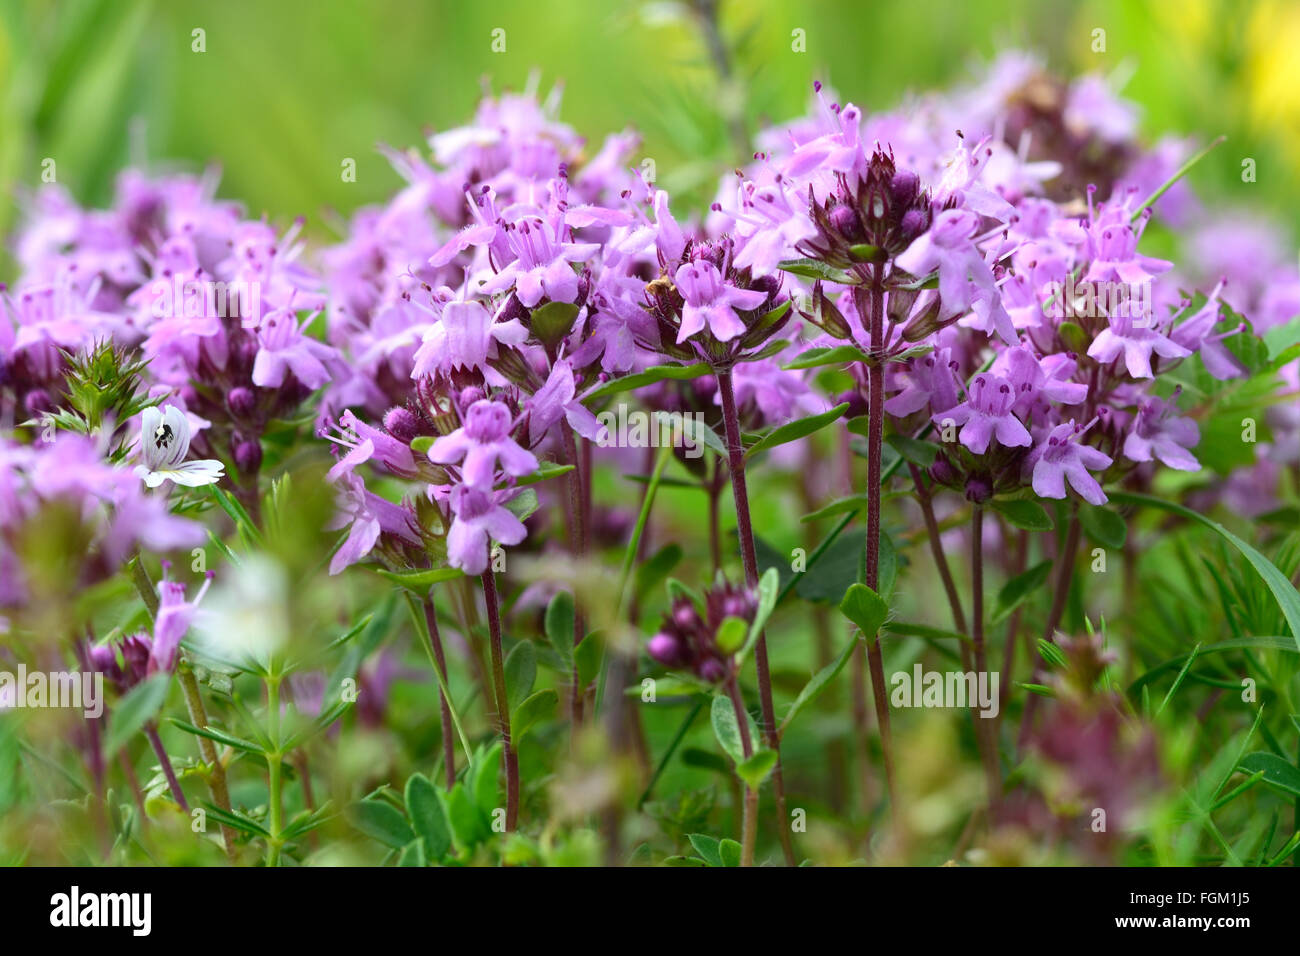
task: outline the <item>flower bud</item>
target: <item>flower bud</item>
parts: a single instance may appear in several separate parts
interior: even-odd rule
[[[419,424],[417,418],[408,408],[397,406],[387,411],[382,422],[387,432],[399,441],[409,444],[419,434]]]
[[[958,475],[956,470],[946,456],[939,455],[928,470],[931,478],[935,483],[942,485],[950,485],[957,479]]]
[[[243,440],[236,444],[234,450],[234,463],[240,472],[247,474],[255,473],[260,467],[262,460],[262,451],[260,442],[253,440]]]
[[[966,482],[965,496],[971,503],[982,504],[991,498],[993,494],[993,487],[987,479],[980,476],[973,476]]]
[[[710,657],[700,661],[696,668],[696,673],[701,679],[711,683],[717,683],[726,677],[726,667],[720,660]]]
[[[686,663],[687,657],[685,646],[681,640],[675,636],[665,632],[660,632],[651,638],[647,646],[647,653],[653,660],[667,667],[679,667]]]
[[[918,175],[911,170],[903,169],[896,172],[890,183],[890,195],[894,210],[902,210],[911,204],[919,194],[920,181]]]
[[[230,390],[227,396],[227,405],[233,415],[239,418],[248,418],[254,410],[257,404],[255,392],[248,387],[238,386]]]

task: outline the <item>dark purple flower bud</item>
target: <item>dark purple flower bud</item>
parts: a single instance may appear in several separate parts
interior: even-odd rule
[[[689,631],[699,626],[700,622],[699,614],[692,601],[687,598],[680,598],[672,610],[672,621],[675,626],[683,631]]]
[[[39,387],[28,392],[24,399],[24,404],[29,414],[33,416],[37,416],[54,410],[55,405],[47,391]]]
[[[843,237],[851,242],[855,242],[861,239],[864,234],[857,211],[847,204],[837,204],[831,209],[829,217],[832,225]]]
[[[709,657],[700,661],[696,668],[696,673],[701,679],[711,683],[717,683],[726,677],[726,667],[719,659]]]
[[[399,441],[409,444],[419,434],[419,423],[417,418],[408,408],[397,406],[388,410],[383,419],[384,428],[395,438]]]
[[[965,495],[968,500],[976,504],[982,504],[993,496],[993,487],[987,479],[979,476],[973,476],[967,480]]]
[[[928,217],[923,210],[915,209],[909,209],[902,217],[899,227],[901,238],[909,243],[926,230]]]
[[[950,485],[958,478],[956,470],[945,456],[939,455],[929,469],[929,473],[932,480],[941,485]]]
[[[895,174],[890,184],[890,195],[895,210],[902,210],[911,204],[919,192],[920,180],[916,173],[910,170],[899,170]]]
[[[234,449],[234,459],[236,467],[245,474],[255,473],[260,467],[262,460],[262,451],[260,442],[253,440],[245,440],[237,443]]]
[[[653,660],[667,667],[680,667],[688,661],[687,650],[683,642],[677,637],[665,632],[660,632],[651,638],[647,646],[647,653]]]
[[[233,415],[239,418],[247,418],[252,414],[257,404],[256,395],[252,389],[240,385],[230,390],[227,396],[227,405]]]
[[[842,404],[847,403],[849,407],[846,413],[846,419],[851,419],[868,415],[869,407],[867,399],[860,389],[855,388],[846,391],[838,396],[835,400],[835,404]]]

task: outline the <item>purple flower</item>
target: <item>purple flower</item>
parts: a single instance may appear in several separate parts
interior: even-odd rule
[[[1065,481],[1090,504],[1101,505],[1108,500],[1099,483],[1089,473],[1089,469],[1103,469],[1111,465],[1113,459],[1097,449],[1083,444],[1077,440],[1088,428],[1076,425],[1073,419],[1052,429],[1047,439],[1033,450],[1026,461],[1026,467],[1032,468],[1032,488],[1042,498],[1062,499],[1066,497]]]
[[[1192,353],[1153,328],[1135,324],[1133,318],[1124,314],[1110,315],[1108,327],[1101,330],[1088,349],[1087,355],[1104,364],[1114,362],[1122,353],[1129,374],[1134,378],[1154,378],[1151,365],[1152,353],[1167,358],[1184,358]]]
[[[932,414],[946,412],[958,404],[956,381],[953,374],[958,364],[952,357],[952,349],[940,348],[933,352],[913,359],[900,374],[905,383],[904,388],[883,404],[885,411],[897,417],[904,417],[929,406]]]
[[[706,260],[695,260],[681,265],[675,273],[675,285],[685,301],[677,341],[678,345],[705,328],[720,342],[726,342],[742,334],[746,328],[735,310],[753,310],[766,301],[769,293],[759,290],[743,290],[727,284],[718,268]]]
[[[370,553],[383,534],[394,535],[412,545],[420,545],[419,527],[414,514],[408,507],[394,504],[368,491],[359,477],[349,471],[343,475],[343,488],[338,503],[340,512],[327,528],[337,530],[350,525],[348,537],[335,553],[330,563],[330,575],[337,574]]]
[[[489,538],[507,546],[517,544],[526,536],[526,530],[522,522],[502,504],[512,494],[505,490],[478,489],[465,484],[451,488],[450,503],[454,517],[447,538],[447,554],[449,563],[470,575],[480,575],[487,569],[489,558]]]
[[[1087,385],[1068,381],[1077,369],[1077,363],[1067,355],[1056,354],[1039,358],[1023,346],[1002,351],[991,368],[992,373],[1005,376],[1012,386],[1015,393],[1014,412],[1026,416],[1036,413],[1035,420],[1049,411],[1049,401],[1071,406],[1082,402],[1087,396]]]
[[[464,483],[473,488],[490,489],[494,483],[498,466],[509,475],[518,477],[530,474],[537,470],[538,462],[532,453],[520,447],[510,436],[512,424],[510,413],[506,406],[489,399],[480,399],[472,404],[466,412],[463,426],[450,434],[438,438],[429,449],[428,458],[436,464],[454,464],[460,462]]]
[[[488,359],[496,357],[498,344],[521,346],[527,338],[529,332],[518,320],[496,321],[480,301],[447,302],[438,322],[428,330],[414,356],[415,361],[412,378],[421,378],[436,371],[445,372],[459,368],[483,371],[490,381],[501,376],[487,366]]]
[[[185,585],[165,579],[159,582],[159,606],[154,625],[154,632],[148,667],[149,674],[174,672],[179,647],[195,615],[198,605],[209,588],[214,574],[209,570],[202,586],[192,602],[185,601]],[[164,572],[167,566],[164,562]]]
[[[567,360],[560,359],[554,365],[546,383],[533,395],[528,404],[529,414],[529,442],[535,445],[555,423],[564,417],[575,431],[583,437],[603,444],[608,438],[607,430],[585,406],[575,399],[576,389],[572,368]]]
[[[984,454],[994,436],[1001,445],[1008,447],[1028,447],[1032,441],[1028,429],[1011,413],[1017,395],[1010,382],[999,376],[980,373],[971,383],[967,401],[947,411],[933,414],[932,418],[938,425],[950,420],[961,427],[960,442],[976,454]]]
[[[1188,417],[1180,417],[1175,415],[1178,389],[1168,402],[1153,396],[1140,402],[1133,429],[1125,439],[1123,450],[1124,456],[1135,462],[1146,462],[1156,458],[1174,469],[1186,471],[1200,470],[1200,462],[1187,450],[1199,442],[1199,430],[1195,421]]]
[[[979,217],[972,211],[961,209],[951,209],[937,214],[930,230],[918,237],[896,260],[898,267],[917,276],[925,276],[938,268],[942,319],[969,312],[976,297],[972,289],[972,282],[985,293],[997,296],[996,283],[991,269],[971,239],[979,227]],[[1010,332],[1009,343],[1017,341],[1008,316],[1005,323]],[[998,325],[999,332],[1005,335],[1002,326]],[[999,319],[990,309],[989,315]]]
[[[506,224],[506,237],[515,260],[480,287],[483,292],[490,294],[508,289],[513,285],[519,301],[528,308],[535,306],[542,298],[569,303],[577,301],[579,289],[578,276],[570,263],[587,261],[600,250],[599,244],[567,242],[561,238],[562,219],[550,224],[539,219],[525,219],[516,224]]]
[[[376,460],[395,473],[405,476],[415,476],[417,469],[409,444],[398,440],[388,433],[372,427],[359,420],[350,410],[346,410],[340,418],[340,430],[343,436],[335,441],[350,449],[328,472],[327,479],[332,482],[337,481],[341,474],[351,471],[366,461]]]
[[[286,373],[290,372],[308,389],[315,390],[330,381],[331,376],[324,363],[336,357],[335,349],[303,334],[303,329],[315,316],[310,317],[300,326],[293,311],[287,308],[270,311],[263,319],[257,333],[259,348],[256,354],[252,375],[253,384],[266,388],[280,388],[284,383]]]

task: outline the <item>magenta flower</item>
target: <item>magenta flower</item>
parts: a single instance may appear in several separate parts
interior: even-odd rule
[[[1199,429],[1195,421],[1188,417],[1180,417],[1175,414],[1178,389],[1169,402],[1153,396],[1140,403],[1133,429],[1125,439],[1122,453],[1132,461],[1146,462],[1156,458],[1174,469],[1186,471],[1200,470],[1200,462],[1187,450],[1199,443]]]
[[[1135,378],[1153,378],[1151,363],[1153,353],[1165,358],[1183,358],[1192,354],[1189,350],[1171,340],[1155,329],[1137,324],[1129,315],[1118,314],[1110,317],[1108,327],[1101,330],[1089,347],[1087,355],[1102,363],[1114,362],[1122,353],[1129,375]]]
[[[579,278],[571,263],[587,261],[600,250],[600,245],[593,243],[577,243],[564,241],[559,234],[563,227],[562,218],[553,224],[537,219],[525,219],[518,223],[506,225],[507,243],[516,259],[480,287],[483,292],[491,294],[509,289],[513,284],[518,300],[530,309],[544,298],[569,303],[577,301],[579,290]],[[555,236],[547,230],[553,228]]]
[[[675,277],[676,286],[685,301],[677,340],[678,344],[707,327],[712,335],[720,342],[726,342],[743,333],[746,328],[735,310],[753,310],[766,301],[769,293],[759,290],[742,290],[725,283],[717,267],[707,260],[695,260],[678,267]]]
[[[961,209],[949,209],[937,215],[930,230],[918,237],[896,260],[898,267],[917,276],[925,276],[936,269],[939,273],[939,285],[942,319],[969,312],[976,297],[971,283],[986,293],[997,296],[996,283],[991,269],[972,240],[979,226],[979,217],[972,211]],[[1015,342],[1013,328],[1009,342]],[[1012,326],[1007,316],[1006,327]]]
[[[366,424],[358,419],[350,410],[345,410],[340,419],[339,426],[342,437],[334,440],[350,450],[328,471],[327,479],[334,483],[344,472],[350,472],[366,461],[375,460],[396,474],[413,477],[417,471],[414,458],[409,445],[398,440],[389,434]]]
[[[338,501],[339,512],[327,528],[334,531],[350,525],[348,537],[334,554],[330,564],[330,574],[335,575],[365,557],[377,544],[382,534],[393,535],[412,545],[420,545],[419,527],[413,511],[406,506],[394,504],[368,491],[359,476],[349,472],[342,475],[342,491]]]
[[[498,344],[521,346],[527,338],[529,332],[518,320],[496,321],[480,301],[447,302],[438,322],[427,331],[414,357],[413,378],[421,378],[436,371],[445,373],[458,368],[482,371],[494,384],[501,376],[487,366],[488,359],[496,357]]]
[[[202,586],[192,602],[185,601],[185,585],[165,579],[159,582],[159,608],[155,619],[152,645],[149,656],[148,674],[174,672],[179,647],[196,613],[198,605],[210,586],[214,573],[209,571]],[[168,566],[164,561],[164,573]]]
[[[912,360],[899,375],[905,384],[902,390],[886,401],[883,407],[891,416],[904,417],[929,406],[932,415],[946,412],[958,404],[957,386],[954,371],[959,365],[952,357],[952,349],[941,348]]]
[[[506,406],[489,399],[480,399],[472,404],[466,412],[463,426],[450,434],[438,438],[428,452],[429,459],[436,464],[460,464],[465,484],[473,488],[490,489],[495,481],[498,467],[509,475],[518,477],[530,474],[538,469],[538,461],[532,453],[520,447],[510,436],[512,425],[510,413]]]
[[[961,427],[960,442],[975,454],[984,454],[993,438],[1005,447],[1024,447],[1033,443],[1028,430],[1012,413],[1016,398],[1016,393],[1010,382],[999,376],[980,373],[971,383],[967,401],[949,410],[931,416],[938,425],[950,420]]]
[[[287,308],[270,311],[263,319],[257,334],[259,348],[255,357],[252,380],[255,385],[266,388],[280,388],[284,383],[286,373],[291,373],[308,389],[315,390],[330,381],[331,377],[325,363],[334,359],[337,353],[331,347],[304,334],[303,330],[315,316],[311,316],[300,325],[293,311]]]
[[[1112,459],[1098,449],[1082,444],[1078,439],[1088,429],[1077,425],[1073,420],[1054,427],[1047,439],[1033,450],[1026,461],[1026,468],[1032,468],[1032,488],[1042,498],[1062,499],[1066,497],[1065,483],[1067,478],[1071,487],[1090,504],[1101,505],[1108,500],[1097,481],[1088,471],[1110,467]]]
[[[451,488],[450,503],[454,517],[447,538],[447,555],[449,563],[470,575],[480,575],[487,569],[489,558],[489,538],[507,546],[517,544],[526,536],[525,525],[502,504],[509,499],[511,492],[504,490],[479,489],[465,484]]]
[[[587,408],[575,399],[576,389],[574,376],[570,362],[561,358],[554,365],[546,383],[528,401],[529,419],[529,442],[535,445],[555,423],[564,418],[573,429],[583,437],[603,444],[608,437],[606,429]]]

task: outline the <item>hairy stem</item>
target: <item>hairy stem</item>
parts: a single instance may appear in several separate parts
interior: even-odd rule
[[[972,573],[972,638],[975,668],[977,679],[987,673],[987,656],[984,638],[983,581],[983,528],[984,508],[977,502],[972,511],[971,553]],[[992,727],[989,719],[981,716],[978,700],[971,700],[971,710],[976,739],[984,765],[990,806],[996,806],[999,801],[1001,792],[1001,774],[995,741],[989,732]]]
[[[879,558],[884,402],[884,386],[883,365],[877,364],[867,369],[869,386],[868,423],[867,526],[865,560],[865,584],[875,591],[879,586]],[[873,696],[881,741],[886,780],[892,810],[896,818],[899,809],[895,779],[892,740],[882,654],[878,634],[866,635],[868,663],[873,687]],[[884,264],[874,264],[870,271],[870,284],[854,287],[860,317],[869,315],[870,343],[872,355],[877,357],[883,352]]]
[[[754,861],[757,830],[758,792],[746,783],[745,788],[742,833],[742,845],[741,866],[747,867],[753,865]],[[753,744],[749,731],[749,718],[734,673],[727,677],[726,688],[732,703],[742,744],[743,755],[747,759],[753,755]]]
[[[731,370],[718,372],[717,381],[722,404],[731,479],[743,565],[747,588],[756,589],[759,579],[755,546],[749,508],[744,455]],[[765,633],[761,633],[755,643],[754,652],[759,692],[763,734],[768,746],[776,753],[777,759],[772,775],[773,787],[778,819],[778,833],[787,865],[794,866],[796,862],[788,826],[782,767],[780,756],[780,739],[776,724]]]
[[[190,809],[158,732],[156,724],[151,720],[144,726],[144,731],[154,751],[160,762],[161,768],[174,798],[180,808],[188,815]]]
[[[489,568],[483,572],[482,578],[489,625],[491,658],[498,724],[502,739],[507,788],[506,831],[511,832],[516,829],[519,794],[519,780],[518,761],[512,745],[508,694],[505,680],[499,602],[493,571]]]
[[[446,785],[448,792],[455,786],[456,776],[454,729],[452,723],[450,705],[442,686],[449,686],[449,676],[443,646],[438,627],[435,609],[431,594],[426,596],[423,602],[423,609],[436,666],[442,678],[439,689],[440,714]]]

